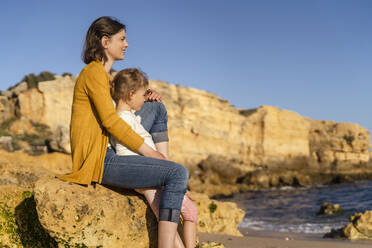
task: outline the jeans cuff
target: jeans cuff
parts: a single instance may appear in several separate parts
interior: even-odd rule
[[[173,222],[178,224],[179,223],[180,215],[180,211],[176,209],[159,209],[159,221],[168,221]]]
[[[169,141],[168,132],[169,131],[165,131],[161,132],[155,132],[151,133],[152,138],[155,144],[156,143],[165,142]]]

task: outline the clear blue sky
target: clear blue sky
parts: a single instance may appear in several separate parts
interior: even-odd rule
[[[126,60],[113,66],[118,70],[125,67],[139,67],[146,72],[150,78],[209,91],[218,95],[240,108],[253,108],[263,105],[272,105],[291,110],[315,119],[354,122],[358,123],[372,131],[371,91],[372,87],[372,1],[368,0],[224,0],[110,1],[8,1],[0,2],[1,54],[5,55],[1,61],[0,90],[4,90],[18,82],[28,73],[38,73],[45,70],[59,74],[67,71],[77,75],[84,65],[80,58],[85,33],[93,20],[102,15],[114,16],[127,25],[129,48],[126,53]]]

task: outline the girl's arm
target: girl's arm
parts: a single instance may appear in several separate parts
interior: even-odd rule
[[[140,148],[136,151],[141,155],[151,157],[165,160],[166,158],[160,153],[156,151],[150,146],[148,145],[144,142]],[[133,115],[123,112],[119,114],[119,117],[125,121],[135,132],[138,132],[138,128],[136,126],[136,121],[133,117]],[[125,154],[127,147],[121,143],[117,143],[115,146],[118,155],[127,155],[129,154]],[[122,152],[123,154],[120,153]]]

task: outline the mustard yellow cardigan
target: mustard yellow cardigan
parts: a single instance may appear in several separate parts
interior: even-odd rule
[[[72,169],[72,173],[63,175],[57,175],[58,178],[67,181],[82,184],[91,184],[91,182],[101,183],[102,179],[104,160],[108,144],[109,137],[109,133],[113,135],[118,141],[132,150],[137,151],[144,141],[137,133],[133,131],[129,125],[118,116],[115,110],[110,93],[109,82],[110,78],[101,62],[97,60],[90,63],[81,71],[77,80],[74,90],[71,119],[70,128],[70,138],[73,164]]]

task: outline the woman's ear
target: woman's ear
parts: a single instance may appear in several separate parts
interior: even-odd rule
[[[101,39],[101,44],[103,48],[107,48],[109,41],[109,37],[105,36],[104,35]]]

